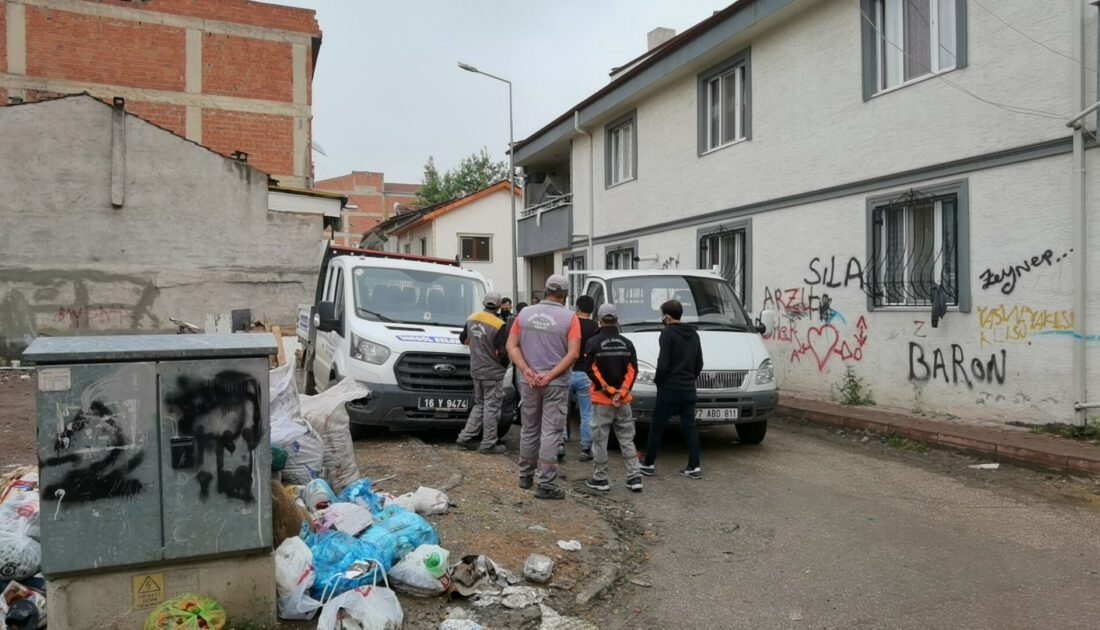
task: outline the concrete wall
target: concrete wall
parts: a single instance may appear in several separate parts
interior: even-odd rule
[[[202,325],[205,314],[251,307],[254,317],[289,323],[294,321],[297,304],[310,300],[320,257],[320,218],[267,211],[267,175],[250,166],[226,158],[132,116],[125,116],[125,202],[121,208],[112,208],[112,107],[90,97],[80,96],[0,109],[0,133],[5,149],[0,155],[0,280],[0,353],[13,358],[37,334],[65,335],[116,332],[150,332],[171,329],[170,316]]]
[[[1050,113],[1054,118],[1016,113],[978,100],[933,77],[863,101],[861,88],[860,15],[855,1],[842,0],[801,1],[783,23],[730,42],[690,69],[611,112],[594,127],[595,177],[588,179],[588,144],[584,137],[573,138],[574,225],[587,226],[589,186],[594,183],[597,244],[591,266],[602,269],[607,246],[638,240],[638,255],[689,267],[698,265],[699,230],[720,225],[720,221],[677,226],[702,214],[733,210],[724,220],[751,220],[751,311],[779,310],[782,326],[768,341],[785,391],[829,399],[850,365],[881,406],[1009,422],[1072,422],[1072,269],[1082,258],[1073,248],[1070,156],[1064,152],[1010,164],[976,162],[949,175],[920,175],[921,168],[1070,137],[1063,121],[1078,109],[1071,96],[1073,62],[1035,46],[972,2],[968,4],[969,67],[945,74],[943,78],[990,101]],[[954,310],[933,330],[928,308],[871,310],[858,279],[844,280],[849,266],[864,267],[867,261],[867,199],[962,179],[969,185],[971,311]],[[752,80],[752,139],[700,156],[697,150],[697,73],[751,46]],[[1069,53],[1072,23],[1069,2],[1052,7],[1026,0],[1004,0],[994,11],[1037,39]],[[607,189],[604,185],[604,123],[633,109],[637,110],[638,180]],[[1100,257],[1088,258],[1088,351],[1092,400],[1100,396],[1094,376],[1100,368],[1100,292],[1095,291]],[[1089,243],[1100,237],[1100,151],[1088,151]],[[1015,284],[986,283],[982,272],[1009,269],[1050,251],[1050,263],[1021,274]],[[1096,12],[1088,11],[1085,60],[1096,60]],[[796,204],[777,202],[794,195],[827,190],[841,187],[825,199]],[[858,182],[910,173],[905,184],[882,180],[857,188]],[[1088,77],[1087,102],[1096,101],[1095,76]],[[822,282],[818,274],[836,265],[835,275]],[[832,300],[822,319],[821,295]],[[773,202],[782,209],[751,206]],[[659,231],[644,228],[674,222]]]

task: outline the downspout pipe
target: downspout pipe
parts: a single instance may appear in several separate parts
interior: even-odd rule
[[[591,133],[580,127],[579,120],[579,110],[575,110],[573,122],[574,130],[578,133],[587,136],[589,154],[588,165],[589,169],[588,190],[589,195],[588,212],[588,222],[586,256],[588,269],[595,269],[594,248],[593,242],[594,230],[594,172],[593,149],[593,139]]]
[[[1073,372],[1074,422],[1079,426],[1085,426],[1087,419],[1086,336],[1087,326],[1086,318],[1087,312],[1086,290],[1087,284],[1087,242],[1085,174],[1084,126],[1080,121],[1085,116],[1079,116],[1067,123],[1073,130],[1071,195],[1072,199],[1072,225],[1074,249],[1073,290],[1074,327],[1075,331],[1072,355]],[[1085,3],[1072,2],[1073,11],[1072,56],[1078,60],[1084,60]],[[1079,62],[1073,76],[1072,91],[1072,102],[1075,110],[1081,111],[1086,109],[1085,82],[1086,65]]]

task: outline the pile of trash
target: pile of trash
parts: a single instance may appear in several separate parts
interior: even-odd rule
[[[46,613],[45,578],[40,574],[41,552],[39,514],[38,473],[36,467],[20,467],[0,477],[0,630],[29,630],[46,627]]]

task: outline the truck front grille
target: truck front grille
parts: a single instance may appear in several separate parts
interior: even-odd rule
[[[748,372],[746,371],[703,371],[697,379],[696,387],[700,390],[735,389],[741,389]]]
[[[395,365],[395,374],[398,384],[404,389],[413,391],[459,393],[468,394],[473,392],[473,383],[471,377],[469,356],[463,355],[421,353],[407,353]],[[455,370],[452,372],[445,368],[437,371],[436,366],[452,366]]]

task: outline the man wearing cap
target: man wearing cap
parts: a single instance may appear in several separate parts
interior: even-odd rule
[[[473,404],[468,421],[458,437],[457,444],[471,450],[477,448],[481,454],[498,454],[506,452],[506,446],[497,443],[497,432],[500,419],[503,396],[503,381],[508,363],[506,347],[508,339],[508,328],[498,315],[501,299],[500,293],[492,292],[486,294],[483,300],[484,310],[469,316],[459,340],[470,347],[471,374],[474,384]],[[480,447],[474,441],[480,432],[481,436]]]
[[[541,499],[563,499],[566,491],[554,482],[558,476],[557,448],[561,440],[568,409],[569,372],[580,355],[581,331],[579,320],[565,306],[570,280],[556,273],[546,281],[545,299],[524,309],[515,317],[507,342],[508,354],[522,377],[519,381],[522,399],[521,406],[522,421],[519,462],[521,488],[532,488],[537,472],[538,484],[535,497]]]
[[[591,394],[594,407],[591,425],[592,452],[594,459],[593,477],[584,484],[589,488],[603,492],[609,491],[607,447],[610,433],[614,430],[626,469],[626,487],[635,492],[642,491],[641,471],[634,444],[635,427],[630,403],[632,399],[631,392],[638,370],[636,351],[631,341],[619,333],[617,309],[612,304],[603,304],[598,308],[599,332],[585,346],[585,364],[591,383]]]

